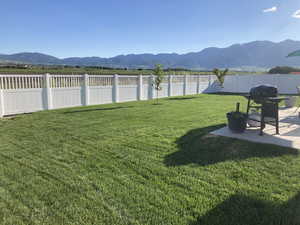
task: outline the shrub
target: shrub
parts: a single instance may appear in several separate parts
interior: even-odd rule
[[[272,74],[289,74],[293,72],[300,72],[300,69],[298,69],[291,67],[284,66],[282,67],[278,66],[278,67],[273,68],[269,70],[269,73]]]

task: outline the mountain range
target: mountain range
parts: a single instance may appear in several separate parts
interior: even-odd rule
[[[125,67],[128,68],[153,68],[155,64],[160,63],[166,68],[208,69],[217,68],[246,69],[250,69],[254,70],[259,69],[266,69],[277,66],[289,66],[300,67],[300,58],[285,58],[289,53],[294,51],[300,49],[300,41],[290,40],[286,40],[278,43],[267,41],[258,41],[242,44],[235,44],[225,48],[210,47],[198,52],[194,52],[185,54],[168,53],[160,54],[137,54],[121,55],[110,58],[92,57],[74,57],[61,59],[56,57],[40,53],[27,53],[29,52],[7,55],[9,54],[0,54],[0,62],[9,62],[33,64],[54,65],[87,66]]]

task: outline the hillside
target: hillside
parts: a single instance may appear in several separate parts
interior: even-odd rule
[[[38,53],[21,53],[8,55],[0,54],[0,61],[50,65],[95,66],[121,67],[134,68],[153,68],[154,64],[161,63],[166,67],[175,68],[200,69],[224,68],[245,69],[265,69],[277,66],[289,66],[300,67],[300,58],[285,58],[291,52],[300,49],[300,41],[286,40],[278,43],[267,41],[258,41],[242,44],[237,44],[224,48],[209,47],[198,52],[183,54],[153,54],[137,54],[121,55],[111,58],[89,57],[73,57],[61,59],[49,55]]]

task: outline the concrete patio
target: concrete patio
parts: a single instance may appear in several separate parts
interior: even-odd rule
[[[259,136],[259,128],[248,128],[244,133],[240,134],[232,133],[227,126],[215,131],[211,132],[211,134],[221,136],[240,139],[249,141],[253,142],[262,143],[272,144],[291,148],[300,149],[300,119],[299,115],[300,109],[296,113],[296,108],[281,108],[279,112],[280,122],[280,135],[275,135],[275,127],[268,125],[264,130],[264,136]]]

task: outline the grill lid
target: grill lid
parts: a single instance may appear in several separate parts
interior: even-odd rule
[[[278,96],[278,92],[277,87],[270,85],[261,85],[259,86],[258,86],[251,88],[250,92],[250,96],[254,101],[254,102],[258,104],[262,104],[264,102],[265,98],[272,97],[276,97]]]

